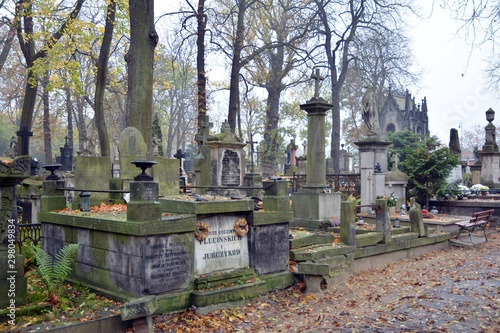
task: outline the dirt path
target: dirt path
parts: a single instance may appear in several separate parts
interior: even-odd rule
[[[269,293],[267,297],[253,302],[242,308],[218,311],[205,316],[197,315],[191,310],[178,314],[155,317],[155,332],[360,332],[500,332],[500,233],[489,234],[489,241],[474,248],[455,247],[358,273],[352,275],[347,282],[336,286],[330,286],[321,294],[311,295],[303,293],[298,286],[282,291]]]

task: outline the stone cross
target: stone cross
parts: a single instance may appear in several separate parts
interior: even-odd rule
[[[27,126],[22,124],[21,129],[21,130],[16,132],[16,133],[21,139],[20,155],[29,155],[29,137],[33,136],[33,132],[29,131]]]
[[[397,153],[394,153],[392,156],[391,163],[392,161],[392,171],[397,171],[398,169],[398,165],[399,159]]]
[[[248,144],[250,144],[250,151],[251,169],[251,173],[255,172],[254,171],[254,152],[255,152],[254,148],[254,144],[258,143],[257,141],[253,141],[253,133],[250,133],[250,141],[245,142]]]
[[[315,84],[314,99],[318,99],[319,97],[319,83],[324,79],[319,73],[319,69],[316,69],[311,76],[311,79],[315,80]]]
[[[173,156],[178,159],[179,159],[179,169],[180,175],[182,178],[182,159],[185,158],[185,154],[184,153],[183,154],[181,149],[178,149],[175,155]]]

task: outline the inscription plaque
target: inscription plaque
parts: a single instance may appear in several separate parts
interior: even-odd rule
[[[248,242],[248,236],[246,235],[241,237],[236,234],[234,230],[234,223],[240,217],[236,216],[221,216],[220,215],[199,220],[199,222],[203,222],[207,223],[209,230],[208,237],[201,242],[195,239],[194,244],[194,271],[195,275],[201,275],[247,267],[249,265]]]
[[[226,186],[240,186],[240,179],[241,175],[240,168],[240,159],[237,152],[230,150],[225,150],[224,155],[222,159],[221,185]]]
[[[170,237],[151,237],[143,246],[144,280],[144,292],[147,294],[154,294],[186,288],[191,280],[191,261],[188,248],[186,244],[175,240]]]
[[[288,224],[282,224],[280,225],[272,225],[255,227],[254,231],[253,244],[253,266],[259,274],[264,274],[284,271],[288,271],[289,259],[289,231]]]

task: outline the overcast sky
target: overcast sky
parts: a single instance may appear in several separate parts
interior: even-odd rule
[[[449,12],[435,5],[431,18],[414,24],[414,54],[418,63],[426,72],[420,83],[420,88],[415,87],[410,89],[417,101],[427,97],[431,134],[438,136],[443,143],[448,143],[450,129],[455,128],[459,129],[460,124],[464,130],[471,129],[473,125],[478,124],[482,127],[486,126],[485,112],[491,107],[496,113],[496,123],[500,118],[500,104],[494,92],[488,91],[484,73],[486,66],[485,58],[489,55],[487,49],[476,48],[470,53],[471,49],[465,40],[456,34],[459,25],[450,18]],[[431,13],[430,5],[423,11],[427,15]]]
[[[429,19],[414,21],[412,30],[414,37],[413,51],[417,63],[425,71],[417,87],[407,87],[418,103],[425,97],[427,98],[429,113],[429,127],[431,134],[439,137],[443,143],[448,144],[450,128],[455,128],[459,130],[459,136],[462,130],[471,129],[476,123],[482,127],[486,126],[485,111],[491,108],[496,111],[496,122],[500,122],[500,103],[495,93],[486,91],[487,87],[484,72],[486,65],[485,58],[489,57],[487,49],[475,48],[471,54],[471,46],[462,38],[463,34],[456,36],[459,24],[451,19],[449,11],[442,8],[436,3]],[[155,0],[155,12],[157,16],[165,12],[168,7],[178,8],[179,0]],[[424,7],[422,11],[424,17],[428,17],[431,13],[431,1],[426,1],[418,4]]]

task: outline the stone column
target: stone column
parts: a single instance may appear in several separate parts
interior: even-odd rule
[[[307,144],[308,158],[308,162],[306,165],[306,183],[304,188],[317,189],[322,189],[326,182],[325,146],[325,142],[326,138],[325,133],[325,118],[327,109],[328,111],[333,106],[322,99],[313,99],[304,104],[300,105],[301,109],[307,112],[308,116],[308,139]]]
[[[130,200],[127,205],[127,221],[153,221],[161,219],[161,206],[158,200],[158,196],[159,186],[157,182],[151,181],[134,181],[130,183]]]

